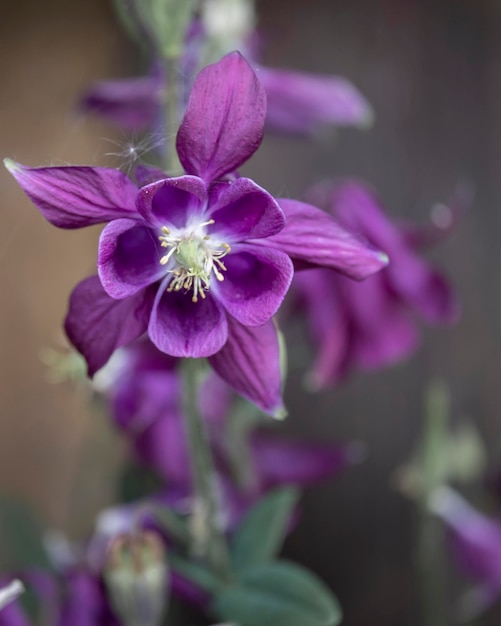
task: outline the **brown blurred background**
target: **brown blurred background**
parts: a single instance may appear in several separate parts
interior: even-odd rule
[[[453,329],[425,331],[423,348],[413,360],[389,371],[356,377],[340,389],[317,396],[294,395],[299,376],[292,372],[288,402],[292,415],[285,429],[298,435],[336,439],[353,438],[367,442],[368,455],[366,463],[348,472],[338,481],[309,493],[301,525],[288,543],[288,553],[316,570],[335,590],[344,606],[347,626],[418,626],[411,551],[412,509],[390,486],[393,470],[408,458],[419,432],[424,392],[430,380],[439,376],[452,386],[454,413],[472,415],[488,442],[492,460],[500,452],[501,290],[501,211],[501,4],[493,0],[277,0],[259,3],[266,64],[347,76],[365,93],[377,112],[375,126],[366,133],[347,129],[315,145],[284,138],[268,138],[246,171],[272,192],[298,197],[309,183],[330,176],[356,175],[372,183],[395,215],[425,220],[433,202],[447,199],[458,181],[469,180],[476,188],[476,202],[455,233],[434,256],[453,278],[463,300],[463,320]],[[96,510],[111,501],[114,474],[123,449],[100,415],[94,415],[70,387],[49,385],[40,358],[41,349],[57,343],[68,294],[76,282],[93,271],[98,231],[61,232],[46,224],[6,172],[0,169],[1,210],[0,215],[0,491],[24,497],[50,525],[67,529],[75,536],[89,529]],[[103,124],[75,114],[77,97],[93,79],[133,74],[139,69],[134,52],[115,24],[109,3],[102,0],[3,1],[0,25],[0,153],[31,165],[72,163],[110,165],[125,136]],[[492,625],[500,617],[491,612]]]

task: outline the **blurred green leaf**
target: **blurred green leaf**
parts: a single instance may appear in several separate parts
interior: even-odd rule
[[[19,569],[27,567],[38,567],[48,569],[52,567],[43,543],[43,527],[39,520],[28,506],[11,498],[0,497],[0,521],[1,553],[2,566],[7,569]]]
[[[238,572],[251,566],[266,562],[275,557],[281,548],[286,535],[291,516],[299,497],[299,491],[293,487],[285,487],[272,492],[253,506],[244,518],[234,536],[231,546],[231,556],[234,569]]]
[[[341,621],[341,610],[335,597],[322,581],[309,571],[295,564],[284,561],[276,561],[271,563],[254,566],[244,572],[238,586],[230,587],[217,595],[213,607],[215,612],[220,619],[237,623],[241,626],[335,626]]]
[[[188,560],[172,552],[171,551],[168,555],[169,564],[173,571],[188,579],[197,586],[211,593],[215,593],[220,591],[222,584],[219,579],[214,576],[210,571],[203,566]]]

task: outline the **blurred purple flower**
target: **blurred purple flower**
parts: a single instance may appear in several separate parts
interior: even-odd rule
[[[413,317],[415,313],[431,324],[446,324],[454,322],[458,316],[458,305],[448,281],[419,256],[420,248],[438,238],[433,232],[441,229],[428,227],[420,231],[407,225],[399,226],[386,217],[377,199],[367,187],[357,182],[347,182],[338,185],[327,183],[312,189],[309,196],[317,203],[327,208],[342,225],[368,240],[373,245],[386,251],[392,262],[385,270],[361,283],[350,281],[331,271],[322,269],[299,273],[295,276],[293,284],[298,303],[305,309],[309,328],[317,353],[309,379],[310,386],[316,389],[337,383],[353,368],[371,370],[397,362],[417,349],[419,334]]]
[[[465,596],[460,606],[460,618],[466,621],[472,619],[485,610],[501,596],[501,523],[498,519],[490,518],[474,509],[456,492],[448,487],[440,487],[433,492],[430,502],[430,507],[432,511],[442,518],[452,535],[454,551],[460,565],[464,572],[479,584]]]
[[[104,588],[99,578],[86,569],[80,568],[71,568],[57,576],[41,570],[26,570],[19,575],[28,589],[34,592],[40,603],[42,615],[45,623],[61,626],[119,626],[111,611],[107,602]],[[29,626],[31,622],[18,601],[0,611],[0,626]]]
[[[7,160],[6,165],[27,194],[51,223],[67,230],[109,221],[100,238],[98,257],[99,276],[82,281],[72,294],[66,325],[67,336],[87,360],[90,376],[103,366],[115,350],[147,332],[154,344],[164,353],[178,357],[209,357],[212,367],[232,386],[274,415],[283,414],[278,334],[271,319],[281,305],[293,277],[293,261],[336,268],[355,278],[362,278],[385,266],[387,258],[344,230],[317,208],[289,200],[278,201],[248,178],[224,179],[253,154],[261,142],[266,105],[264,91],[252,69],[240,54],[234,53],[199,72],[177,138],[177,151],[187,175],[176,178],[162,178],[137,189],[128,177],[114,169],[82,167],[27,168]]]
[[[345,78],[329,75],[316,75],[298,71],[267,68],[251,61],[257,72],[266,92],[268,105],[266,123],[269,128],[278,131],[306,136],[311,136],[326,126],[353,126],[364,127],[371,124],[373,117],[372,109],[362,94]],[[98,81],[84,95],[80,105],[83,110],[99,114],[111,122],[131,130],[157,130],[161,128],[162,110],[165,101],[166,79],[160,61],[156,60],[147,76]],[[189,30],[184,53],[181,58],[179,74],[185,79],[185,92],[189,90],[190,77],[199,62],[201,46],[205,36],[203,23],[195,19]],[[257,47],[251,43],[255,37],[247,35],[241,45],[251,52]],[[256,54],[246,55],[250,58]]]
[[[159,475],[168,487],[160,499],[181,510],[191,498],[191,473],[181,406],[181,380],[171,361],[147,341],[139,341],[123,349],[116,355],[124,364],[107,382],[105,393],[114,423],[126,436],[137,459]],[[244,453],[247,458],[249,479],[244,486],[235,479],[230,455],[232,444],[227,426],[236,396],[229,386],[214,374],[210,374],[200,393],[199,402],[215,457],[220,485],[221,507],[227,527],[233,528],[247,508],[268,490],[285,485],[308,486],[335,475],[347,466],[359,460],[359,450],[356,444],[323,444],[288,441],[268,433],[263,429],[251,433],[245,445]],[[100,382],[106,369],[95,377]]]

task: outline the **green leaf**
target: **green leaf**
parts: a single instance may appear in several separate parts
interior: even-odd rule
[[[225,621],[237,623],[241,626],[336,626],[341,621],[341,611],[336,599],[324,583],[309,571],[295,564],[284,561],[275,562],[256,566],[248,569],[241,577],[240,584],[226,589],[216,597],[213,608],[218,617]]]
[[[231,546],[231,558],[235,570],[240,571],[257,564],[264,563],[274,558],[281,548],[286,535],[292,512],[299,496],[299,491],[293,487],[285,487],[272,492],[253,506],[244,518],[234,536]]]
[[[0,535],[2,539],[2,561],[1,566],[6,569],[18,569],[26,567],[38,567],[50,570],[51,565],[43,544],[43,528],[39,521],[28,507],[22,503],[3,496],[0,500]]]
[[[214,576],[210,571],[203,566],[188,560],[172,552],[168,553],[168,561],[173,571],[188,579],[197,586],[211,593],[216,593],[222,588],[222,584],[219,579]]]

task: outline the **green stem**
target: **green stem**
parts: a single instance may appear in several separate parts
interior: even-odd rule
[[[437,382],[430,386],[428,393],[421,453],[421,460],[423,471],[423,491],[417,503],[417,552],[416,557],[423,626],[442,626],[448,622],[447,605],[447,590],[444,551],[444,531],[441,521],[431,514],[428,507],[428,499],[443,480],[442,472],[443,458],[446,449],[449,414],[449,400],[447,389]]]
[[[176,143],[177,132],[179,127],[180,122],[179,115],[180,111],[179,100],[179,74],[177,70],[178,57],[169,57],[165,59],[165,67],[167,82],[165,110],[166,114],[165,123],[166,121],[166,160],[165,167],[167,172],[172,175],[182,170],[177,154]]]
[[[216,495],[217,479],[211,450],[203,422],[199,413],[197,403],[197,395],[201,361],[196,359],[185,359],[184,374],[184,413],[192,475],[193,487],[195,498],[195,509],[193,523],[195,547],[200,554],[205,556],[213,572],[224,579],[228,579],[230,575],[229,555],[226,540],[217,523],[217,516],[218,512]]]

